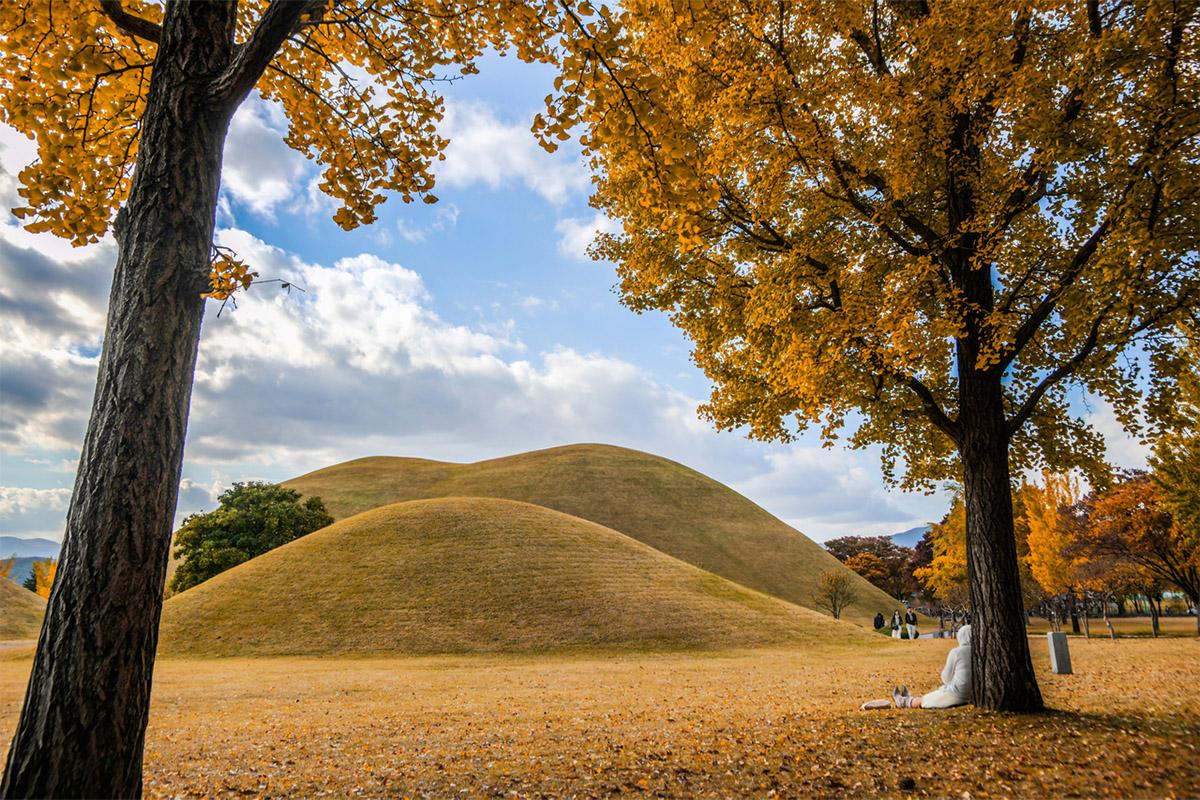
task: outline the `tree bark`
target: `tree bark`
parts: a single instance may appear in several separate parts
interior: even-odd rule
[[[1111,639],[1115,640],[1116,638],[1114,628],[1109,617],[1108,608],[1108,599],[1106,597],[1102,599],[1102,604],[1103,620],[1109,632]]]
[[[161,41],[156,55],[130,195],[114,226],[118,251],[96,391],[69,511],[60,566],[50,599],[25,700],[0,789],[2,797],[138,797],[141,793],[143,748],[171,528],[176,505],[189,404],[209,269],[222,151],[232,109],[217,106],[207,94],[213,75],[230,61],[235,4],[171,2],[166,6]]]
[[[973,354],[960,351],[960,406],[959,423],[963,434],[960,444],[966,508],[968,582],[973,614],[972,641],[973,704],[983,708],[1012,711],[1035,711],[1044,707],[1033,669],[1028,645],[1015,541],[1007,435],[1000,378],[975,372]]]

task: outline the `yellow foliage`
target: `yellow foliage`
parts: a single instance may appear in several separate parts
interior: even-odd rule
[[[966,603],[967,581],[966,514],[963,498],[961,493],[955,495],[949,512],[941,522],[931,526],[930,535],[934,555],[931,563],[914,571],[915,577],[942,602],[950,604],[962,604]]]
[[[255,87],[261,96],[279,105],[289,121],[284,142],[324,167],[317,186],[339,204],[332,218],[346,230],[375,220],[375,208],[392,192],[406,201],[436,202],[432,164],[442,158],[447,141],[436,133],[445,108],[439,88],[457,75],[475,72],[474,61],[488,49],[509,50],[528,61],[548,61],[553,53],[548,35],[573,3],[492,1],[468,6],[448,0],[340,0],[303,17],[266,66]],[[107,6],[95,0],[8,0],[0,5],[0,120],[37,142],[37,159],[20,173],[18,190],[25,203],[12,211],[30,231],[55,233],[80,246],[103,237],[129,192],[163,16],[163,5],[153,0],[124,0]],[[209,297],[220,299],[247,285],[254,274],[231,258],[215,257]],[[267,0],[244,0],[238,6],[234,43],[246,43],[269,7]]]
[[[0,559],[0,579],[5,579],[10,575],[15,562],[15,557],[6,560]]]
[[[44,598],[49,598],[58,568],[58,561],[54,559],[34,561],[32,565],[37,594]]]
[[[153,686],[158,702],[146,733],[145,777],[153,797],[473,797],[500,794],[516,797],[808,798],[813,797],[1193,797],[1200,782],[1200,762],[1193,747],[1200,734],[1200,665],[1194,640],[1071,641],[1076,677],[1050,675],[1044,646],[1032,650],[1051,707],[1065,711],[1035,716],[991,713],[968,707],[948,712],[857,711],[857,704],[906,682],[916,694],[935,687],[952,640],[894,644],[873,634],[864,647],[832,646],[695,654],[519,657],[159,659]],[[0,708],[0,738],[10,739],[28,680],[31,651],[0,651]]]
[[[1073,591],[1080,586],[1082,578],[1081,570],[1087,559],[1073,547],[1077,540],[1078,529],[1070,523],[1065,512],[1066,508],[1078,502],[1082,496],[1078,479],[1069,476],[1044,472],[1043,485],[1027,484],[1022,488],[1025,504],[1029,551],[1027,559],[1033,577],[1048,594],[1055,595]]]
[[[906,485],[955,478],[963,375],[995,381],[1004,398],[1014,466],[1103,471],[1103,440],[1066,403],[1072,381],[1104,396],[1132,426],[1137,396],[1120,354],[1200,301],[1195,208],[1200,199],[1197,72],[1181,66],[1199,61],[1195,3],[1132,2],[1092,20],[1077,0],[918,3],[810,0],[771,2],[631,0],[567,31],[561,76],[536,128],[548,150],[577,123],[597,178],[593,203],[622,226],[593,244],[594,255],[617,262],[623,301],[635,310],[663,309],[694,343],[694,358],[715,385],[705,412],[721,429],[742,428],[757,438],[786,440],[813,426],[829,440],[848,434],[852,445],[881,444],[888,471],[903,463]]]

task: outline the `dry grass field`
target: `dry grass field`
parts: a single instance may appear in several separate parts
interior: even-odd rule
[[[40,630],[46,606],[45,600],[38,595],[14,583],[6,578],[0,578],[0,641],[15,640],[36,639]]]
[[[160,634],[160,652],[202,656],[516,652],[521,653],[586,649],[653,650],[716,649],[774,644],[815,645],[837,642],[877,646],[877,637],[862,628],[745,588],[664,554],[614,530],[540,506],[492,498],[449,498],[393,504],[355,515],[238,566],[170,599],[165,605]],[[314,580],[314,565],[320,565],[320,580]]]
[[[1151,637],[1151,622],[1149,617],[1120,617],[1112,616],[1111,620],[1114,632],[1119,637]],[[1196,617],[1184,616],[1160,617],[1160,636],[1172,636],[1197,637]],[[1091,619],[1091,637],[1109,637],[1109,632],[1102,619]],[[1050,629],[1047,620],[1035,617],[1027,627],[1030,633],[1044,634]],[[1069,636],[1073,636],[1069,622],[1062,628]],[[1079,636],[1083,636],[1083,621],[1081,620],[1081,632]]]
[[[919,691],[930,686],[950,644],[946,642],[887,643],[878,648],[745,651],[720,655],[641,655],[576,658],[479,657],[162,660],[158,669],[146,761],[146,789],[149,797],[525,797],[668,796],[1134,798],[1195,798],[1200,793],[1200,641],[1192,639],[1071,641],[1076,675],[1048,675],[1042,641],[1033,640],[1041,684],[1053,712],[1023,716],[956,710],[858,712],[857,703],[903,681]],[[0,652],[0,742],[11,736],[30,663],[29,653]]]
[[[813,607],[813,591],[823,570],[845,568],[823,548],[732,489],[676,462],[639,451],[606,445],[582,444],[537,451],[469,464],[457,464],[410,458],[370,457],[331,466],[285,482],[287,486],[308,495],[319,495],[336,519],[395,502],[442,497],[495,497],[535,504],[603,525],[640,541],[664,553],[742,585],[805,607]],[[845,612],[845,617],[867,626],[877,611],[890,613],[897,601],[851,572],[860,599]]]

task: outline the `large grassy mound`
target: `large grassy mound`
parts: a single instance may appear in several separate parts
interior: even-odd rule
[[[36,639],[39,634],[46,606],[45,600],[38,595],[8,580],[0,580],[0,640],[19,640]]]
[[[872,634],[740,586],[670,557],[604,526],[530,504],[487,498],[447,498],[394,504],[358,514],[238,566],[170,599],[164,606],[160,639],[162,653],[197,655],[245,655],[396,652],[403,653],[540,652],[595,648],[633,650],[714,649],[775,644],[872,641]]]
[[[803,606],[814,607],[813,593],[822,571],[845,568],[823,548],[732,489],[674,461],[634,450],[604,445],[572,445],[470,464],[457,464],[410,458],[378,457],[360,459],[321,469],[285,483],[306,495],[320,495],[335,520],[397,501],[450,496],[491,496],[532,503],[586,519],[633,537],[663,552],[735,582]],[[858,600],[842,617],[866,625],[878,610],[888,615],[896,601],[851,571]]]

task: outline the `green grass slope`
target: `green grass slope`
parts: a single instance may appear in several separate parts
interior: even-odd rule
[[[168,655],[281,655],[285,654],[547,652],[598,649],[635,650],[720,649],[778,644],[871,643],[876,637],[858,628],[737,585],[668,556],[609,528],[538,506],[490,498],[447,498],[394,504],[355,515],[234,568],[170,599],[164,606],[159,651]]]
[[[303,494],[320,496],[335,519],[398,501],[451,496],[499,497],[536,504],[586,519],[628,535],[674,557],[748,587],[811,608],[816,582],[826,569],[846,569],[823,548],[732,489],[676,462],[643,452],[606,445],[585,444],[554,448],[470,464],[456,464],[409,458],[379,457],[364,458],[322,469],[285,482]],[[843,613],[843,618],[866,625],[879,610],[888,616],[897,602],[852,571],[858,601]]]
[[[36,639],[39,634],[46,606],[45,600],[38,595],[8,580],[0,580],[0,640],[21,640]]]

